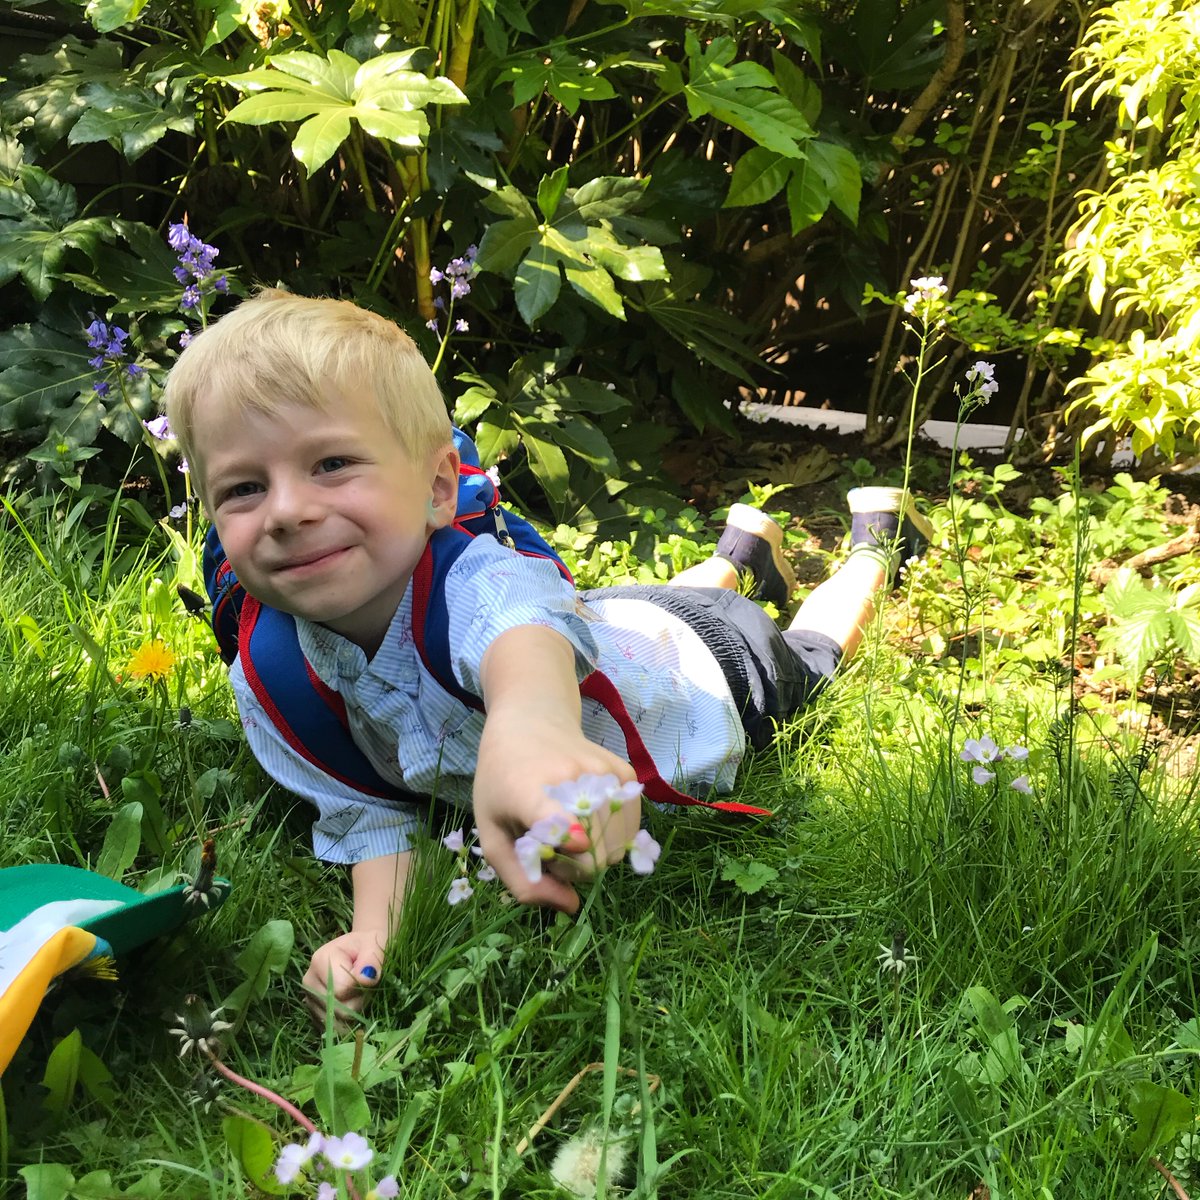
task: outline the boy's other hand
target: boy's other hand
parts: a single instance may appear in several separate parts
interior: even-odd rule
[[[386,930],[356,930],[329,941],[315,952],[302,982],[307,994],[305,1002],[318,1020],[324,1019],[331,978],[335,1008],[359,1012],[363,1007],[366,989],[373,987],[379,981],[387,935]]]

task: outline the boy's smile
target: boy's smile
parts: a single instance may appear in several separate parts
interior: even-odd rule
[[[457,495],[457,456],[449,442],[417,464],[407,455],[368,394],[347,395],[332,388],[329,412],[287,403],[276,414],[227,410],[217,401],[197,408],[194,435],[196,468],[203,495],[233,569],[249,593],[266,604],[329,627],[373,654],[383,637],[432,531],[453,520]]]

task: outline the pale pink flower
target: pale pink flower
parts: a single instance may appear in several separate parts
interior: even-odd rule
[[[466,877],[458,877],[451,883],[447,897],[447,902],[450,906],[454,906],[468,899],[473,893],[473,889]]]
[[[371,1162],[375,1152],[363,1136],[354,1132],[349,1132],[341,1137],[332,1137],[324,1139],[323,1152],[330,1165],[336,1168],[352,1171],[360,1170]]]
[[[652,873],[661,853],[661,847],[646,830],[639,830],[629,845],[629,861],[631,869],[637,874],[646,875]]]
[[[1017,791],[1027,795],[1032,794],[1032,788],[1030,784],[1028,776],[1023,774],[1013,779],[1010,783],[1010,787]]]

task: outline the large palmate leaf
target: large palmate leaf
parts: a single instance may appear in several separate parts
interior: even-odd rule
[[[800,158],[787,157],[761,147],[755,147],[746,152],[735,165],[724,207],[740,207],[761,204],[771,199],[785,187],[793,234],[819,221],[832,203],[853,224],[857,224],[862,187],[861,169],[853,153],[844,147],[830,142],[813,139],[805,142]]]
[[[130,86],[127,81],[118,87],[106,82],[88,83],[78,93],[88,106],[70,131],[67,142],[72,145],[105,141],[121,151],[127,160],[134,161],[171,130],[190,133],[194,124],[188,80],[181,78],[160,89]]]
[[[300,121],[301,125],[293,137],[293,153],[310,174],[326,162],[350,134],[352,120],[370,135],[410,149],[421,148],[430,130],[423,109],[431,104],[465,104],[467,98],[448,78],[427,76],[411,69],[415,50],[381,55],[361,64],[347,53],[334,49],[326,57],[301,51],[274,56],[267,67],[227,77],[225,81],[250,95],[231,110],[226,120],[255,125]]]
[[[513,86],[513,100],[516,105],[525,104],[544,93],[550,94],[573,116],[583,102],[613,99],[618,94],[595,63],[588,63],[572,53],[563,44],[552,44],[544,55],[527,57],[505,69],[498,77],[498,82],[511,82]]]
[[[50,294],[72,248],[92,255],[103,240],[112,241],[115,236],[112,219],[102,217],[73,219],[78,208],[74,188],[59,182],[37,166],[21,165],[13,176],[0,176],[8,198],[23,192],[26,203],[25,211],[18,220],[0,218],[0,286],[19,275],[35,298],[43,300]]]
[[[684,81],[678,67],[673,66],[664,73],[663,92],[682,91],[692,120],[709,115],[744,133],[760,146],[789,158],[802,158],[802,144],[814,136],[814,131],[799,108],[780,91],[774,75],[764,65],[747,61],[733,63],[738,48],[735,39],[719,36],[703,46],[693,31],[689,30],[684,41],[688,60],[688,79]]]
[[[72,35],[64,38],[47,53],[21,55],[11,73],[17,80],[29,80],[30,84],[4,101],[3,113],[14,125],[25,122],[31,123],[36,142],[40,148],[47,149],[62,141],[74,125],[85,114],[89,103],[81,93],[85,86],[107,85],[123,90],[129,85],[129,76],[123,64],[121,47],[115,42],[103,38],[87,46]]]
[[[518,311],[531,327],[556,303],[564,277],[579,296],[613,316],[624,320],[625,309],[614,279],[638,282],[667,279],[668,274],[659,248],[644,242],[672,240],[666,227],[633,215],[643,198],[647,181],[612,177],[595,178],[577,189],[567,188],[567,167],[543,178],[537,192],[538,212],[518,190],[508,185],[491,191],[485,204],[507,218],[490,224],[480,242],[477,264],[481,269],[512,276]]]

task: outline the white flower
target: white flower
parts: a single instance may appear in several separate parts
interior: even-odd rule
[[[995,772],[987,770],[987,768],[981,765],[977,765],[972,770],[972,778],[974,783],[980,785],[986,784],[995,778]]]
[[[456,854],[461,853],[464,847],[464,831],[460,829],[452,832],[441,840],[445,848]]]
[[[607,806],[614,811],[641,794],[643,785],[635,782],[620,784],[615,774],[598,775],[585,773],[577,779],[546,787],[547,794],[558,802],[569,812],[581,817],[588,816]]]
[[[451,883],[447,897],[447,902],[450,906],[454,906],[468,899],[473,893],[473,889],[466,877],[458,877]]]
[[[626,1166],[627,1152],[622,1142],[610,1139],[606,1148],[601,1129],[591,1127],[583,1131],[562,1146],[557,1153],[550,1169],[551,1179],[571,1195],[591,1198],[597,1195],[601,1157],[604,1157],[606,1177],[610,1183],[618,1180]]]
[[[478,871],[476,875],[477,881],[485,883],[494,881],[497,877],[497,873],[493,867],[489,864],[484,864]]]
[[[877,957],[881,972],[886,973],[890,972],[898,976],[902,975],[910,965],[914,965],[917,961],[917,956],[906,949],[904,934],[898,934],[894,939],[892,945],[879,944],[881,952]]]
[[[1010,787],[1017,791],[1027,795],[1032,794],[1032,788],[1030,784],[1028,776],[1024,774],[1013,779],[1010,783]]]
[[[332,1137],[325,1139],[322,1149],[327,1160],[331,1166],[351,1171],[359,1170],[368,1165],[374,1156],[374,1152],[365,1138],[358,1133],[349,1132],[339,1138]]]
[[[920,277],[910,281],[911,292],[906,296],[903,305],[904,311],[910,315],[914,314],[920,309],[924,310],[945,297],[948,291],[941,277]]]
[[[526,834],[516,839],[514,849],[518,862],[529,882],[536,883],[541,880],[543,873],[542,865],[543,861],[553,857],[554,849],[539,841],[536,837]]]
[[[1027,747],[1020,745],[1016,745],[1006,748],[1002,753],[1014,761],[1023,761],[1028,758],[1029,752]]]
[[[985,763],[995,761],[1000,754],[999,748],[996,742],[985,734],[981,739],[967,739],[960,755],[960,760],[966,762]]]
[[[639,830],[628,847],[630,868],[637,874],[646,875],[652,873],[661,853],[661,847],[646,830]]]
[[[274,1167],[274,1172],[280,1184],[287,1184],[293,1181],[300,1172],[323,1147],[325,1139],[321,1133],[314,1131],[305,1145],[289,1144],[282,1147]]]

